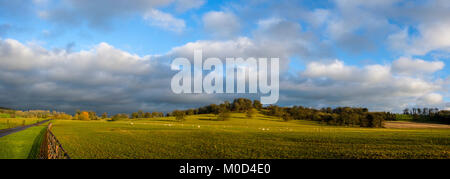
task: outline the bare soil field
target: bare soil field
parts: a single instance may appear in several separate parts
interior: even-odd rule
[[[385,123],[385,128],[425,128],[444,129],[450,129],[450,125],[442,124],[424,123],[415,122],[399,121],[388,121],[386,122]]]

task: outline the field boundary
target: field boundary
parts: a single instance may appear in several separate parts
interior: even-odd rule
[[[64,149],[61,144],[56,137],[51,131],[52,127],[52,123],[49,123],[49,124],[46,131],[44,135],[44,139],[41,146],[40,153],[40,159],[70,159],[69,155],[67,153]]]

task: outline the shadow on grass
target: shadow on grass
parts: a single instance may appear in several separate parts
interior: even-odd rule
[[[44,139],[47,128],[43,128],[40,132],[36,137],[34,140],[32,147],[27,158],[28,159],[38,159],[39,157],[39,156],[41,145]]]
[[[267,121],[282,122],[286,122],[282,120],[281,117],[266,116],[262,115],[258,115],[258,116],[252,118],[255,119]]]
[[[154,120],[147,120],[148,121],[152,121],[165,122],[178,122],[180,121],[172,120],[167,120],[161,119],[158,119]],[[145,120],[141,120],[144,121],[145,121]]]
[[[217,122],[230,121],[228,120],[223,120],[216,118],[198,118],[198,120],[203,121],[219,121]]]
[[[395,121],[402,122],[407,122],[418,123],[433,124],[439,124],[450,125],[449,123],[447,123],[440,121],[423,120],[397,120]]]
[[[142,122],[150,121],[165,122],[177,122],[179,121],[168,119],[153,119],[149,118],[151,119],[147,119],[133,120],[128,119],[124,120],[106,120],[106,122],[116,122],[120,121],[125,122],[137,122],[144,121]]]

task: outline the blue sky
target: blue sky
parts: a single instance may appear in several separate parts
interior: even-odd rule
[[[0,95],[4,106],[20,107],[24,103],[43,108],[56,108],[55,103],[62,110],[70,111],[79,108],[94,108],[99,111],[128,112],[136,109],[151,110],[195,107],[217,101],[230,100],[233,96],[212,95],[178,96],[167,93],[172,73],[166,64],[175,56],[189,56],[195,48],[200,48],[210,56],[281,57],[282,69],[279,106],[302,105],[314,107],[329,106],[366,106],[373,110],[386,111],[398,111],[406,107],[436,106],[442,109],[450,108],[449,79],[450,68],[447,64],[450,56],[450,3],[443,0],[414,1],[388,0],[365,1],[359,0],[300,1],[236,0],[223,1],[201,0],[119,0],[115,1],[97,0],[20,0],[14,1],[0,0],[0,63],[3,77],[0,81],[0,91],[7,95]],[[146,83],[158,80],[161,84],[158,88]],[[76,95],[88,93],[89,98],[80,98]],[[141,70],[129,69],[143,66],[150,68]],[[37,64],[32,67],[23,67],[23,64]],[[118,100],[120,104],[106,104]],[[15,103],[10,97],[20,98]],[[96,80],[104,80],[101,86]],[[35,78],[26,78],[31,73]],[[118,85],[119,78],[124,85]]]

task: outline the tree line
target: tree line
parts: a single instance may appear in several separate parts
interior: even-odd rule
[[[110,120],[114,121],[126,119],[136,119],[149,118],[160,117],[164,117],[164,113],[160,112],[145,112],[141,110],[137,111],[139,112],[135,112],[131,113],[131,115],[124,113],[114,114],[116,115],[111,116]],[[105,111],[100,117],[96,115],[96,113],[92,111],[80,111],[78,109],[73,119],[76,120],[92,120],[107,119],[108,115]]]
[[[105,112],[98,116],[96,112],[92,111],[85,111],[77,110],[73,116],[72,115],[61,112],[45,110],[34,110],[24,111],[16,110],[5,108],[0,108],[0,114],[8,114],[4,117],[11,118],[39,118],[52,119],[75,120],[81,120],[85,121],[94,120],[106,119],[110,116]],[[131,119],[147,118],[160,117],[164,117],[164,113],[160,112],[143,112],[142,110],[138,110],[140,111],[131,113],[131,115],[122,113],[111,116],[110,120]]]
[[[406,107],[403,111],[403,115],[410,119],[414,121],[431,121],[443,123],[450,124],[450,111],[444,110],[440,110],[437,108],[414,108],[410,109]]]
[[[46,110],[26,110],[28,111],[15,110],[7,108],[1,108],[0,106],[0,114],[7,114],[7,117],[10,118],[59,118],[64,116],[68,114],[61,112]]]

